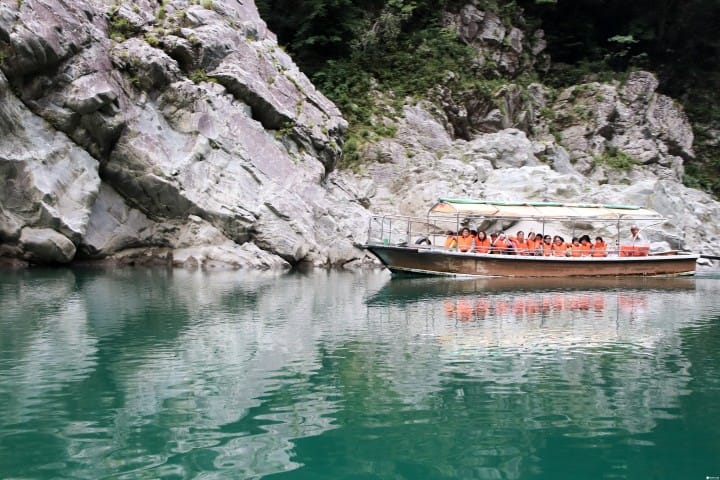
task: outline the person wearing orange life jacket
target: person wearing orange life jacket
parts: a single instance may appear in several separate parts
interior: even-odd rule
[[[592,257],[603,257],[607,256],[607,247],[601,236],[596,236],[595,243],[592,250]]]
[[[512,246],[510,242],[507,238],[504,232],[498,232],[497,236],[492,244],[493,253],[506,254],[512,253],[511,250]]]
[[[539,253],[543,256],[551,256],[553,247],[552,238],[550,235],[544,235],[542,244],[538,248]]]
[[[535,234],[532,230],[527,234],[526,241],[528,255],[534,255],[535,249]]]
[[[453,231],[448,230],[446,233],[446,237],[444,245],[445,248],[452,249],[456,247],[457,245],[457,235],[455,235]]]
[[[510,240],[513,244],[516,254],[521,255],[528,255],[530,250],[528,241],[525,237],[524,231],[518,231],[515,237],[510,237]]]
[[[559,236],[560,235],[555,235],[553,239],[552,248],[552,256],[568,256],[570,253],[569,248],[569,244],[565,243],[563,237]]]
[[[480,253],[486,253],[490,252],[491,242],[487,235],[485,231],[478,230],[475,240],[475,252]]]
[[[470,251],[473,247],[473,236],[471,236],[469,228],[466,227],[462,229],[461,235],[458,239],[458,247],[461,252],[466,252]]]
[[[568,247],[568,251],[571,257],[580,257],[582,253],[580,239],[577,237],[573,237],[570,246]]]
[[[586,234],[581,236],[579,240],[581,245],[573,249],[573,255],[575,255],[576,249],[579,251],[579,256],[585,257],[586,256],[590,256],[592,253],[592,248],[593,246],[589,236]]]

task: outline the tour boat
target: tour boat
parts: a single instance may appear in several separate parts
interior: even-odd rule
[[[371,252],[393,273],[495,277],[645,276],[661,276],[694,275],[699,255],[677,250],[650,252],[650,246],[621,242],[621,233],[634,225],[642,225],[646,228],[662,224],[667,220],[655,211],[637,206],[538,202],[505,202],[441,198],[430,209],[426,217],[421,218],[395,215],[376,215],[371,218],[367,243],[363,246]],[[508,230],[511,234],[520,222],[534,225],[536,234],[553,234],[558,230],[590,234],[594,228],[611,228],[617,232],[614,243],[607,242],[608,246],[604,256],[546,256],[535,252],[477,253],[474,248],[464,252],[457,245],[450,248],[443,246],[447,233],[459,235],[463,228],[473,228]]]

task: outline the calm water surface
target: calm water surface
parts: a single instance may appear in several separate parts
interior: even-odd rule
[[[393,279],[385,272],[355,274],[339,272],[283,275],[131,270],[109,271],[32,270],[20,272],[0,271],[0,478],[47,479],[151,478],[250,479],[706,479],[720,474],[720,278],[533,281],[434,279]]]

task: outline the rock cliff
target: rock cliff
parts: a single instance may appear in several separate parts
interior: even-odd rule
[[[0,4],[0,257],[21,262],[62,263],[100,260],[123,264],[157,263],[192,268],[285,268],[302,263],[323,266],[361,265],[375,262],[354,245],[364,242],[371,210],[422,214],[438,196],[629,203],[652,207],[671,218],[655,240],[716,254],[720,206],[711,197],[681,185],[683,159],[692,156],[692,134],[681,108],[657,91],[653,75],[637,72],[623,85],[591,84],[573,87],[552,98],[541,86],[505,88],[481,116],[464,119],[464,135],[458,135],[458,106],[410,102],[397,120],[398,134],[365,148],[366,167],[357,172],[336,170],[347,125],[337,108],[318,91],[279,46],[250,0],[93,1],[26,0]],[[542,36],[503,26],[492,16],[468,7],[454,21],[467,41],[478,45],[479,58],[510,74],[529,67],[542,50]],[[636,159],[629,171],[613,164],[619,157]],[[539,111],[554,111],[552,118],[540,118]],[[535,57],[522,56],[524,47]]]
[[[346,123],[335,106],[319,93],[282,50],[257,13],[253,2],[211,1],[60,2],[33,0],[0,4],[0,52],[3,56],[0,77],[0,228],[0,255],[40,263],[65,263],[78,260],[107,259],[123,263],[158,262],[189,266],[279,267],[308,262],[319,265],[341,264],[364,255],[353,247],[353,239],[361,237],[368,212],[329,178],[340,153]]]

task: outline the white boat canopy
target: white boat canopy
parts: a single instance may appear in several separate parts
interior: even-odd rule
[[[634,206],[571,203],[533,202],[509,202],[440,198],[436,204],[429,210],[429,215],[438,214],[447,214],[499,218],[552,219],[560,220],[567,219],[647,221],[651,220],[658,221],[664,220],[663,216],[650,209]]]

